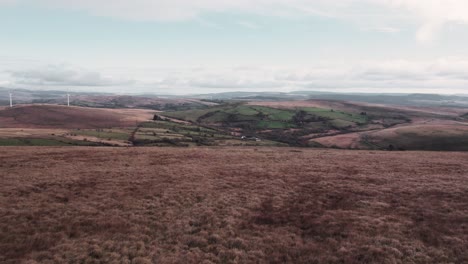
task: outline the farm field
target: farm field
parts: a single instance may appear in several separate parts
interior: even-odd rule
[[[443,152],[387,152],[254,147],[182,148],[150,148],[30,147],[18,148],[2,147],[0,154],[0,263],[203,263],[285,263],[463,263],[468,261],[468,185],[468,153]]]

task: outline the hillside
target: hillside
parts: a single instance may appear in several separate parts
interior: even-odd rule
[[[69,107],[57,105],[22,105],[11,108],[0,109],[0,128],[56,128],[61,129],[84,128],[98,128],[121,127],[135,126],[136,123],[143,122],[152,119],[154,111],[149,110],[127,109],[101,109],[77,107]]]
[[[329,148],[389,150],[426,150],[463,151],[468,150],[468,108],[397,106],[333,100],[301,100],[297,101],[275,101],[223,102],[201,108],[175,111],[162,111],[123,108],[113,109],[37,104],[0,108],[0,146],[45,145],[94,145],[137,146],[291,146]]]
[[[0,153],[0,263],[203,263],[468,263],[468,195],[468,173],[468,153],[391,152],[298,149],[288,148],[30,148],[3,148]]]
[[[466,116],[467,108],[432,107],[417,107],[375,104],[332,100],[304,100],[302,101],[253,101],[246,103],[235,103],[220,105],[204,109],[185,111],[164,112],[159,115],[187,121],[191,123],[225,131],[233,135],[255,137],[283,143],[293,146],[345,148],[349,149],[434,150],[468,150],[467,144],[468,134],[468,120]]]

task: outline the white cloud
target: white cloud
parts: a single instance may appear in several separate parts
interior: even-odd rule
[[[25,85],[35,87],[65,86],[63,87],[78,86],[90,87],[97,86],[109,86],[133,84],[134,81],[117,79],[102,76],[101,73],[95,71],[91,71],[66,65],[49,65],[38,68],[6,71],[11,75],[12,82],[18,85]]]
[[[378,3],[383,3],[391,7],[405,10],[420,20],[420,27],[415,38],[422,42],[429,42],[434,40],[438,35],[444,26],[449,23],[457,23],[468,24],[468,1],[464,0],[373,0]]]

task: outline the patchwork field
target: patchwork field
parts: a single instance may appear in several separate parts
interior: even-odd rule
[[[29,147],[19,148],[1,147],[0,155],[0,263],[291,263],[467,263],[468,257],[468,153],[442,152],[398,152],[323,150],[284,148],[121,148],[57,147],[49,148]]]

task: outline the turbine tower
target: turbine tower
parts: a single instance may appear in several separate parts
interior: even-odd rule
[[[9,95],[10,107],[13,107],[12,94],[10,91]]]
[[[67,105],[69,108],[70,104],[70,89],[68,86],[67,91],[67,95],[66,93],[67,99]]]

